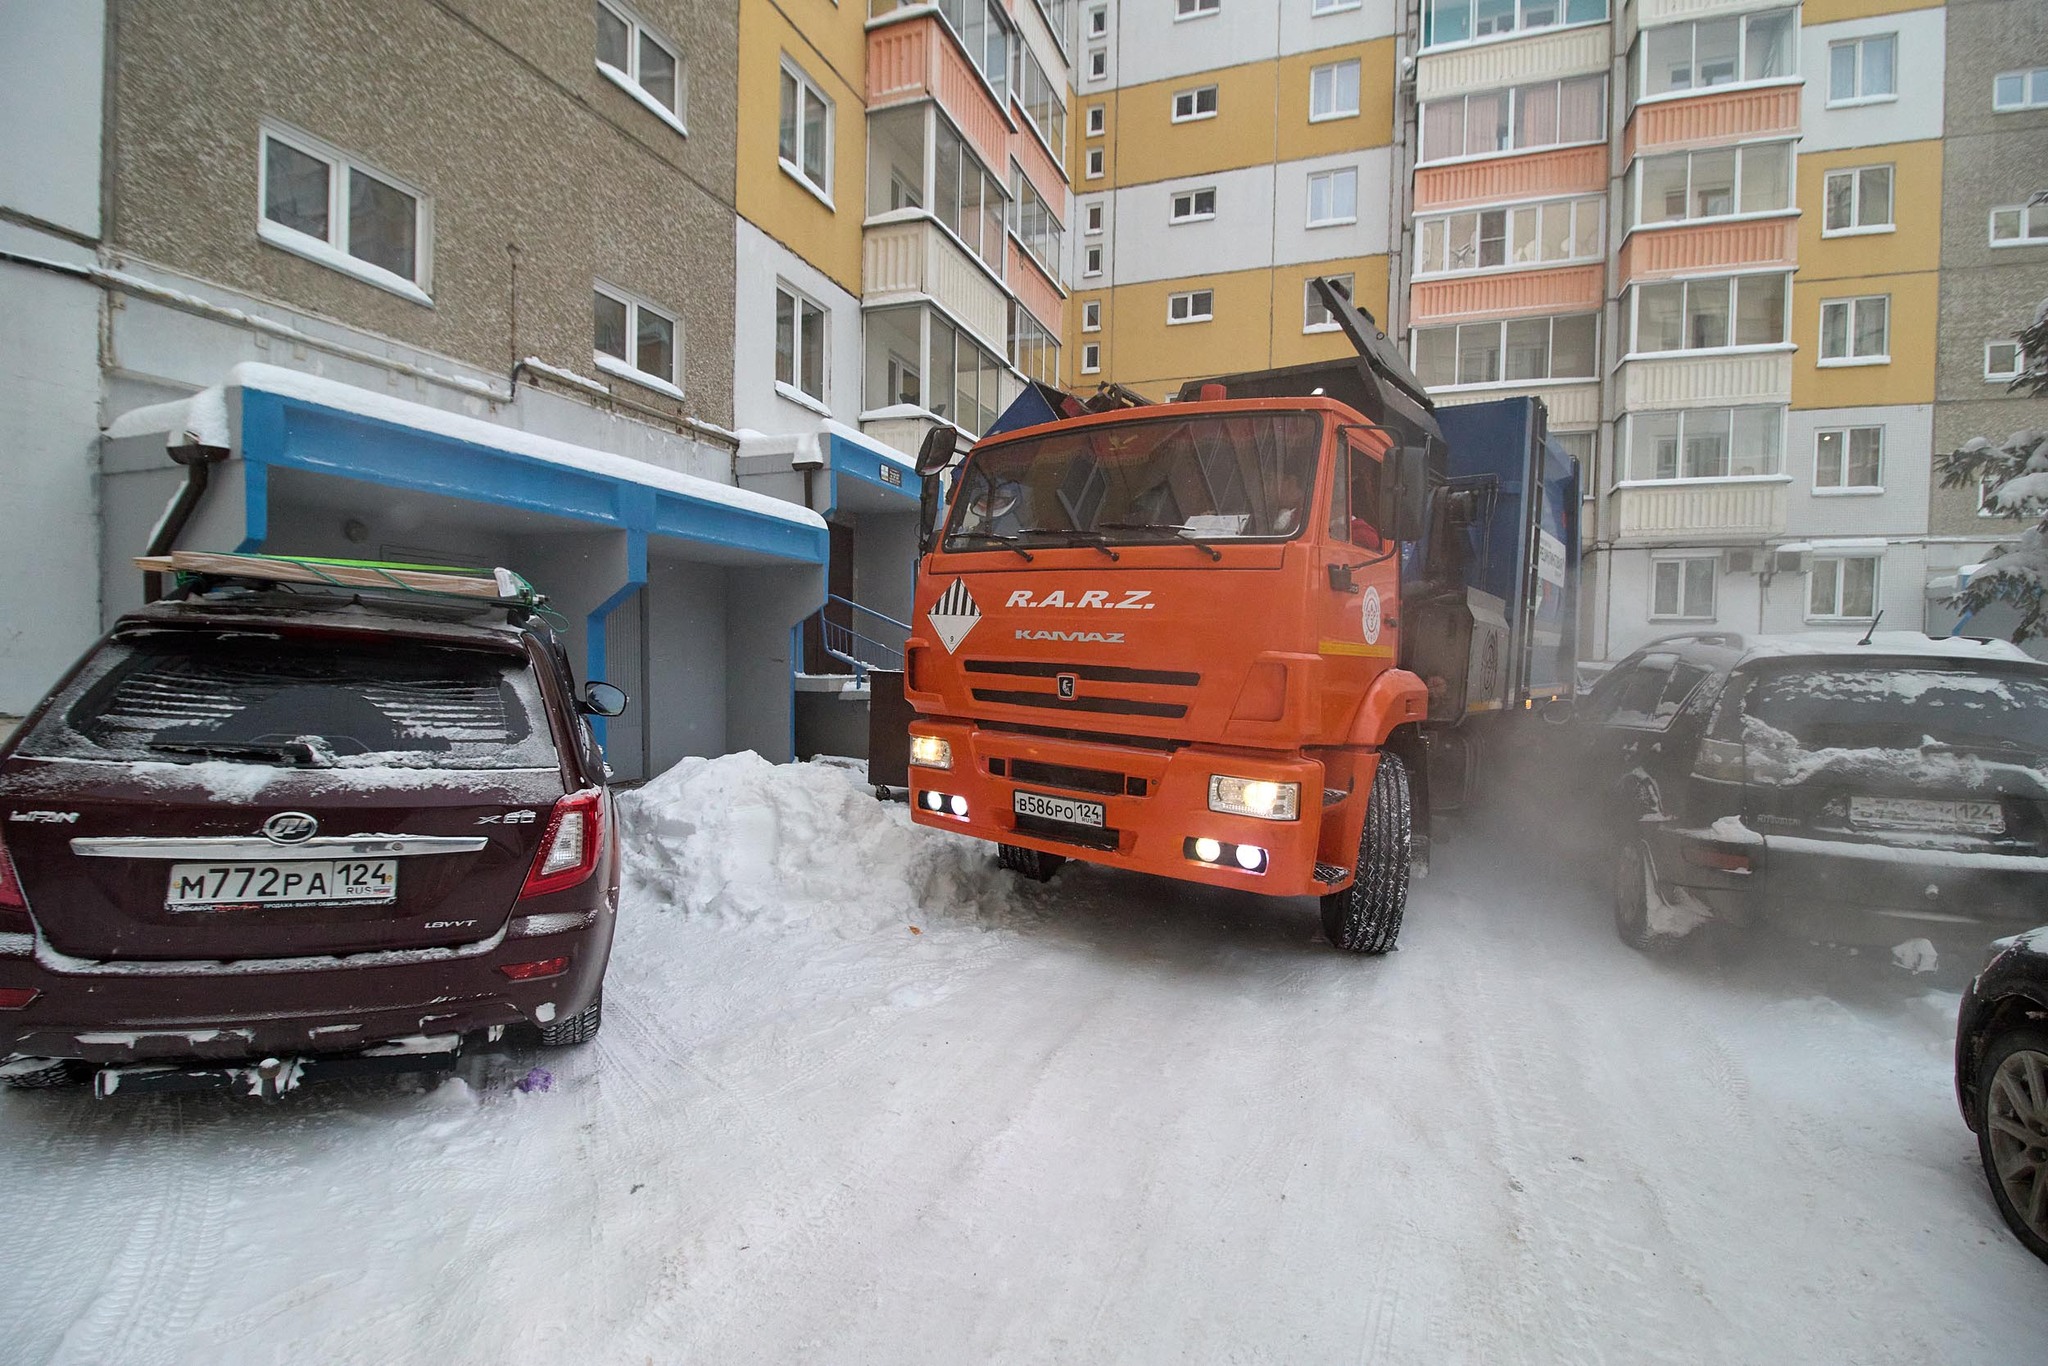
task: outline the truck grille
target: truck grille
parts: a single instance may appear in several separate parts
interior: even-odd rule
[[[1146,669],[1090,664],[995,660],[967,660],[963,665],[965,672],[1019,677],[1054,678],[1065,672],[1089,681],[1186,687],[1199,685],[1201,674],[1193,672]]]
[[[1075,663],[998,660],[969,660],[962,663],[965,673],[1014,678],[1056,680],[1062,673],[1088,682],[1190,688],[1200,684],[1200,673]],[[1061,697],[1054,691],[988,688],[975,687],[971,695],[978,701],[1067,712],[1180,719],[1186,716],[1189,707],[1185,703],[1102,696]]]
[[[991,769],[1020,782],[1070,790],[1112,795],[1144,795],[1146,783],[1144,778],[1129,778],[1117,772],[1019,759],[1006,761],[990,760]]]

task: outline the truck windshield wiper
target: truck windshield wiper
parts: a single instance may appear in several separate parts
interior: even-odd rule
[[[1189,533],[1185,526],[1169,524],[1115,522],[1097,524],[1100,531],[1147,531],[1167,533],[1178,539],[1203,550],[1216,562],[1224,558],[1215,546]]]
[[[1119,560],[1120,556],[1109,544],[1106,537],[1099,532],[1070,528],[1029,527],[1020,529],[1017,535],[1034,535],[1063,536],[1077,539],[1081,543],[1100,550],[1113,561]]]
[[[231,742],[227,741],[187,742],[151,742],[147,748],[161,752],[223,758],[261,758],[290,761],[300,767],[324,767],[323,758],[312,744],[305,741],[263,742]]]
[[[961,540],[976,540],[993,542],[1020,555],[1027,563],[1034,559],[1031,553],[1016,543],[1016,535],[987,532],[961,531],[953,533],[947,537],[948,544]]]

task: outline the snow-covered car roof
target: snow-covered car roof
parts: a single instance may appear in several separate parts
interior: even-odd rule
[[[2008,641],[1962,637],[1931,637],[1920,632],[1880,631],[1865,637],[1824,633],[1800,633],[1742,638],[1739,643],[1745,660],[1780,657],[1908,657],[1970,662],[1991,662],[2029,664],[2048,668]]]

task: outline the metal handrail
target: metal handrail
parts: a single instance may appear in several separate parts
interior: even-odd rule
[[[908,633],[911,628],[908,623],[900,621],[881,612],[835,594],[828,594],[829,601],[863,613]]]
[[[815,615],[820,628],[820,641],[826,654],[846,665],[852,670],[857,683],[864,683],[867,671],[873,668],[900,669],[904,666],[902,648],[861,632],[852,626],[833,621],[822,607]],[[910,626],[883,613],[835,594],[828,594],[828,607],[833,604],[864,614],[908,634]]]

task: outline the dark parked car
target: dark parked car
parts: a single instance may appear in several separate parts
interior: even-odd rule
[[[1989,939],[2037,924],[2048,901],[2048,666],[2003,643],[1881,632],[1868,637],[1756,637],[1711,633],[1668,637],[1625,657],[1572,711],[1567,747],[1612,849],[1614,915],[1621,938],[1642,949],[1672,943],[1709,919],[1743,925],[1767,922],[1813,939],[1850,945],[1893,946],[1917,937],[1978,952]]]
[[[1979,1138],[1980,1155],[1995,1204],[2020,1241],[2043,1260],[2048,1260],[2048,925],[2004,943],[1971,985],[1960,1006],[1956,1045],[1956,1085],[1964,1119]]]
[[[98,1072],[100,1091],[229,1085],[271,1095],[316,1074],[426,1069],[474,1042],[512,1036],[547,1045],[580,1043],[596,1033],[617,901],[616,834],[603,760],[584,713],[617,711],[624,694],[598,683],[579,702],[565,651],[530,602],[348,592],[255,579],[185,578],[182,597],[123,616],[0,749],[0,1059],[17,1086]]]

